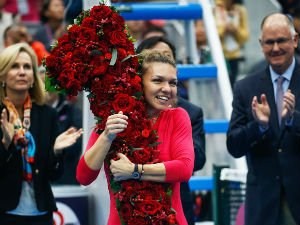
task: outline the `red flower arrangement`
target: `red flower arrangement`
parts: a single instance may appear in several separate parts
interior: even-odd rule
[[[71,96],[76,96],[80,91],[87,90],[91,109],[97,120],[96,129],[100,132],[104,130],[106,122],[108,116],[121,111],[128,116],[128,125],[125,131],[117,135],[106,158],[108,165],[111,158],[116,160],[118,152],[125,154],[132,163],[146,164],[157,163],[159,154],[156,146],[160,143],[154,142],[158,138],[148,119],[141,84],[141,78],[136,71],[139,64],[139,60],[135,53],[133,42],[123,19],[115,8],[101,4],[83,12],[77,17],[74,24],[68,27],[68,33],[58,39],[49,56],[45,59],[44,63],[47,72],[46,89],[50,91],[62,91]],[[111,189],[117,204],[117,208],[122,224],[176,224],[175,212],[171,207],[171,191],[169,184],[144,181],[131,180],[115,182],[111,174],[110,179]]]

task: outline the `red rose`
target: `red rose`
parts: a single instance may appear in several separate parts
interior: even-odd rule
[[[121,111],[125,114],[131,112],[135,104],[135,99],[132,97],[126,94],[121,93],[116,95],[115,96],[115,100],[112,104],[115,112],[118,113],[120,111]]]
[[[99,66],[98,64],[93,70],[93,76],[99,76],[105,74],[107,71],[107,67],[108,69],[109,64],[108,62],[102,61]]]
[[[161,209],[161,204],[156,200],[146,200],[142,201],[139,205],[139,209],[143,212],[147,214],[154,215],[157,211]]]
[[[90,16],[94,18],[99,21],[103,19],[105,19],[109,17],[112,13],[112,11],[108,6],[102,5],[100,6],[95,6],[91,9],[90,14]]]
[[[120,31],[113,31],[109,33],[110,39],[110,43],[113,45],[121,46],[122,48],[122,46],[126,46],[126,34],[124,32]]]
[[[80,30],[78,39],[80,39],[80,41],[85,41],[83,40],[91,41],[93,42],[97,40],[97,36],[96,31],[95,29],[91,29],[86,27],[82,27]]]
[[[94,29],[96,29],[97,25],[98,25],[98,21],[90,17],[85,18],[82,22],[81,27],[86,27]]]
[[[117,13],[113,13],[111,16],[110,20],[112,24],[114,30],[119,30],[120,32],[125,25],[125,23],[124,18]]]

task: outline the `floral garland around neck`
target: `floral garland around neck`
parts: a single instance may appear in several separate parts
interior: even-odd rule
[[[106,162],[109,164],[110,159],[117,159],[117,152],[125,154],[132,163],[147,164],[159,162],[159,153],[156,140],[158,136],[147,117],[140,76],[136,71],[139,63],[138,57],[136,56],[132,38],[128,32],[124,19],[119,14],[115,7],[109,7],[102,3],[89,10],[84,11],[76,18],[75,24],[68,26],[68,33],[59,38],[53,47],[49,56],[45,59],[44,64],[47,70],[46,87],[48,91],[62,91],[71,96],[75,96],[79,92],[83,90],[87,91],[91,109],[97,121],[96,130],[100,132],[104,130],[106,121],[108,116],[121,111],[128,116],[128,125],[125,131],[117,135],[106,158]],[[175,211],[171,207],[171,191],[170,184],[145,181],[131,180],[116,182],[110,173],[110,181],[111,189],[115,199],[120,219],[122,224],[176,224]]]

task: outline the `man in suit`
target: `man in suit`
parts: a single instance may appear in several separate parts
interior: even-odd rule
[[[191,122],[195,157],[194,166],[194,171],[202,169],[204,165],[206,160],[205,153],[205,133],[203,127],[203,112],[201,108],[191,103],[178,95],[177,103],[177,107],[181,107],[186,110],[189,115]],[[175,60],[176,57],[174,45],[169,42],[166,38],[162,37],[158,37],[154,36],[144,40],[138,47],[136,52],[139,53],[145,49],[152,49],[156,50],[161,51],[168,55]],[[189,186],[187,182],[182,182],[180,185],[180,194],[184,213],[187,220],[188,224],[194,224],[194,220],[193,199],[192,194],[189,189]]]
[[[263,224],[300,224],[300,199],[299,195],[300,189],[299,164],[300,156],[300,112],[300,73],[299,62],[295,61],[294,52],[298,42],[298,36],[289,17],[283,14],[276,13],[268,16],[262,21],[260,44],[268,65],[265,69],[257,72],[236,83],[234,87],[233,110],[227,135],[227,147],[230,154],[236,158],[246,156],[248,167],[245,212],[245,225],[256,225]]]

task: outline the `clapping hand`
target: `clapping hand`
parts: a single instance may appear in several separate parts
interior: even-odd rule
[[[254,96],[252,102],[252,113],[254,118],[260,125],[264,127],[265,125],[266,127],[269,122],[270,110],[270,108],[267,101],[266,96],[265,94],[262,94],[260,98],[261,98],[261,104],[259,103],[258,102],[257,96]]]
[[[114,180],[117,181],[127,180],[132,178],[132,174],[134,169],[134,165],[125,155],[121,153],[117,153],[117,155],[119,158],[119,160],[110,160],[111,165],[110,166],[110,170],[114,177]]]
[[[74,144],[81,135],[82,135],[83,131],[82,129],[77,130],[76,128],[72,127],[66,131],[62,133],[57,137],[55,141],[54,148],[55,153],[59,150],[61,150],[70,146]]]
[[[1,115],[1,127],[3,135],[2,143],[3,143],[5,148],[8,149],[8,147],[12,141],[14,134],[14,124],[13,126],[14,114],[12,113],[10,113],[9,120],[7,120],[7,110],[5,109],[3,109]]]
[[[282,118],[287,118],[288,123],[291,119],[293,115],[295,106],[295,97],[291,92],[291,90],[288,90],[288,91],[284,93],[284,97],[282,109]]]

